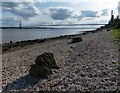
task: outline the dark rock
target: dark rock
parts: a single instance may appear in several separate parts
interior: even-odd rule
[[[91,74],[88,75],[89,78],[93,78],[95,76]]]
[[[94,74],[94,77],[98,77],[98,75],[96,74]]]
[[[9,42],[12,43],[12,41]]]
[[[42,66],[54,69],[59,69],[59,68],[56,63],[54,58],[53,54],[48,52],[49,53],[43,53],[43,54],[38,56],[35,60],[36,65],[41,66],[42,68]]]
[[[59,69],[59,68],[56,63],[54,58],[53,54],[48,52],[49,53],[43,53],[43,54],[38,56],[35,60],[35,64],[31,65],[31,67],[29,71],[30,74],[35,77],[47,78],[48,76],[48,75],[52,74],[52,69]]]
[[[44,40],[42,39],[37,41],[39,42],[37,43],[40,43],[45,42],[45,38]]]
[[[85,32],[81,35],[86,35],[88,33]]]
[[[107,31],[110,31],[110,29],[107,29]]]
[[[75,43],[80,42],[82,41],[81,37],[76,37],[78,38],[73,38],[73,41],[72,39],[71,43]]]
[[[48,75],[52,74],[52,70],[50,68],[37,66],[38,65],[33,64],[32,66],[31,64],[31,67],[29,71],[30,74],[35,77],[48,78]]]
[[[83,77],[86,75],[82,73],[81,72],[80,76]]]

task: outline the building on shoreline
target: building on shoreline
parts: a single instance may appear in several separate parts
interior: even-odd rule
[[[113,10],[111,10],[111,23],[114,19]]]

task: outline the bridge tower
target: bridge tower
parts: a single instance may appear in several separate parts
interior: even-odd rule
[[[22,23],[20,17],[18,17],[19,27],[19,29],[22,29]]]

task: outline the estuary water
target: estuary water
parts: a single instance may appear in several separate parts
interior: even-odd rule
[[[55,27],[52,29],[2,29],[2,43],[8,43],[10,41],[16,42],[17,41],[31,40],[36,39],[46,38],[55,37],[67,35],[81,34],[81,31],[85,31],[94,30],[97,28],[98,28],[98,26],[93,28],[94,27],[89,27],[85,28],[84,26],[84,29],[82,25],[82,27],[75,26],[77,27],[68,27],[70,28],[66,27]]]

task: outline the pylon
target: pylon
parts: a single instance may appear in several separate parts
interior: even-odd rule
[[[20,17],[18,17],[19,27],[20,30],[22,27],[22,23]]]

